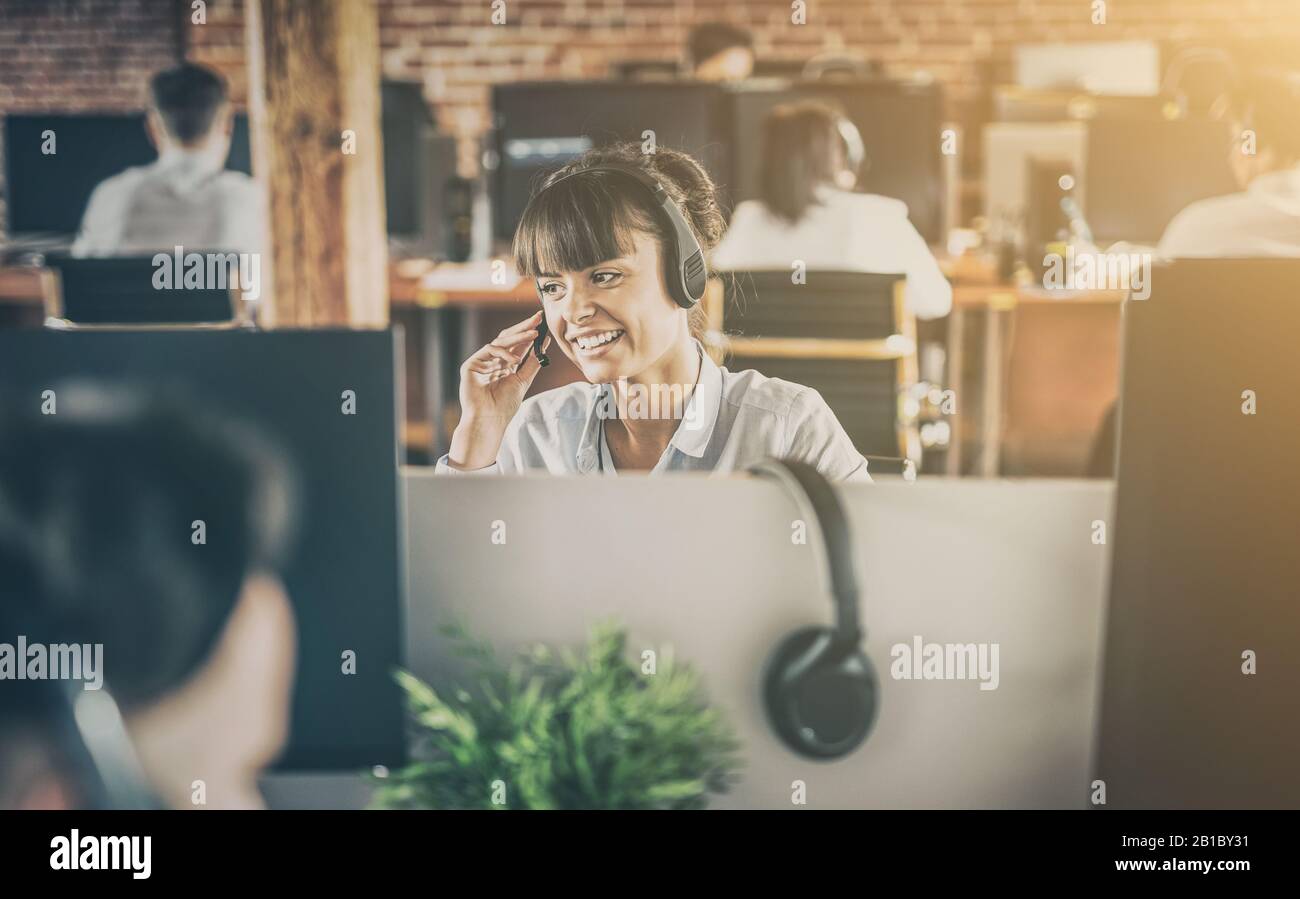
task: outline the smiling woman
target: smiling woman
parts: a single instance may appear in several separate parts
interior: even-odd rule
[[[868,479],[865,462],[816,390],[751,371],[731,372],[713,362],[700,342],[706,320],[699,304],[707,274],[703,259],[720,239],[725,225],[714,184],[699,163],[686,154],[663,148],[646,155],[635,142],[590,151],[551,175],[534,195],[522,217],[513,245],[518,271],[535,280],[542,308],[474,353],[461,367],[460,397],[463,416],[437,472],[545,470],[556,474],[631,471],[736,470],[770,456],[802,460],[835,479]],[[573,361],[587,380],[524,399],[548,348],[555,346]],[[638,398],[668,394],[679,402],[637,402]]]

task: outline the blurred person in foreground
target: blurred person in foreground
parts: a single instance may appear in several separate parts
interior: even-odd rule
[[[56,414],[19,413],[8,401],[0,418],[0,585],[0,643],[102,645],[101,690],[73,681],[0,679],[0,808],[60,808],[122,805],[124,796],[145,797],[139,806],[261,808],[256,777],[279,754],[286,740],[296,655],[295,616],[276,571],[292,530],[294,491],[280,455],[254,432],[218,416],[190,411],[194,405],[135,389],[69,384],[56,388]]]

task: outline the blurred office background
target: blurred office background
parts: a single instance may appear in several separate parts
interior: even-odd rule
[[[818,387],[867,455],[910,456],[928,474],[1092,477],[1109,474],[1107,417],[1117,393],[1121,291],[1044,291],[1042,253],[1087,233],[1096,245],[1154,245],[1174,213],[1193,201],[1237,190],[1227,163],[1228,89],[1249,74],[1293,66],[1300,14],[1288,0],[1136,0],[1098,5],[1068,0],[825,0],[809,8],[803,25],[789,4],[712,2],[506,3],[499,26],[490,3],[393,0],[348,4],[328,28],[291,4],[263,4],[270,28],[253,27],[243,1],[8,2],[0,6],[0,229],[5,257],[0,282],[4,320],[33,320],[16,305],[60,289],[49,280],[36,287],[30,272],[62,252],[97,181],[153,155],[139,126],[148,79],[158,70],[183,59],[212,66],[227,78],[238,113],[228,165],[270,183],[277,174],[259,170],[249,124],[251,64],[277,58],[277,41],[337,62],[338,83],[377,80],[380,106],[342,90],[321,95],[316,116],[276,126],[331,140],[340,118],[357,118],[363,148],[372,145],[365,121],[381,123],[382,167],[342,188],[346,255],[320,243],[291,265],[280,257],[280,324],[402,324],[406,333],[404,443],[411,463],[427,463],[444,448],[457,418],[455,368],[470,350],[529,312],[530,285],[492,279],[492,260],[508,260],[508,237],[536,176],[592,144],[654,130],[660,143],[698,154],[733,205],[753,196],[763,115],[780,102],[814,97],[834,102],[862,132],[867,158],[858,188],[901,199],[953,285],[953,312],[915,325],[914,351],[898,360],[820,352],[795,358],[779,345],[736,344],[730,367],[749,367]],[[723,292],[714,325],[732,337],[809,338],[841,336],[856,287],[835,292],[798,334],[777,314],[786,299],[750,279]],[[753,37],[753,77],[726,86],[689,81],[685,50],[693,28],[713,21],[736,26]],[[37,153],[38,136],[52,126],[60,133],[61,166]],[[378,212],[346,206],[350,189],[367,196],[381,183],[385,200]],[[541,391],[578,376],[562,358],[533,387]],[[339,292],[325,279],[286,280],[328,265],[338,267]],[[280,191],[338,183],[323,169]],[[898,334],[914,327],[885,317],[873,327]],[[317,310],[290,296],[334,294]],[[384,233],[358,238],[375,217]],[[880,336],[855,319],[864,342]],[[273,70],[264,97],[276,96]]]
[[[732,207],[754,198],[765,116],[777,105],[810,98],[834,103],[862,139],[857,188],[905,202],[918,247],[952,285],[945,314],[914,315],[889,272],[810,269],[805,284],[791,282],[789,260],[716,282],[707,299],[712,345],[727,363],[817,387],[863,454],[915,461],[928,484],[903,485],[873,459],[879,484],[855,494],[878,665],[889,642],[932,632],[1006,640],[1010,662],[998,715],[946,691],[893,698],[856,786],[889,805],[1082,805],[1087,772],[1101,770],[1124,805],[1295,803],[1295,729],[1276,724],[1295,683],[1296,616],[1278,599],[1299,576],[1288,536],[1297,516],[1294,337],[1300,261],[1253,256],[1300,256],[1300,187],[1293,192],[1288,242],[1251,234],[1243,217],[1213,229],[1233,259],[1182,260],[1151,275],[1151,303],[1126,303],[1132,284],[1052,285],[1044,257],[1121,246],[1143,258],[1189,204],[1240,190],[1241,86],[1298,66],[1300,11],[1293,0],[820,0],[803,11],[787,2],[279,0],[0,0],[0,390],[29,398],[68,378],[187,386],[215,409],[234,408],[278,439],[303,483],[302,534],[282,573],[298,617],[299,667],[285,770],[330,771],[400,763],[404,745],[393,665],[439,661],[425,617],[465,604],[497,641],[575,640],[590,615],[613,611],[706,665],[783,793],[791,778],[758,708],[754,676],[777,635],[826,613],[808,560],[757,551],[753,533],[778,498],[752,482],[518,481],[430,477],[458,419],[456,369],[469,352],[536,309],[534,286],[514,276],[507,243],[530,189],[544,172],[605,141],[646,138],[699,156]],[[227,288],[155,292],[148,258],[79,259],[72,246],[96,184],[156,156],[143,128],[150,78],[184,61],[212,66],[228,79],[235,111],[226,168],[251,174],[267,195],[264,293],[251,310]],[[686,48],[695,28],[720,21],[750,35],[753,73],[725,83],[691,77]],[[591,552],[626,589],[575,591],[560,550],[590,522],[602,522]],[[455,511],[506,508],[517,540],[511,564]],[[1286,106],[1259,137],[1280,147],[1266,176],[1300,179],[1300,154]],[[341,688],[334,673],[341,647],[358,649],[363,672]],[[1242,646],[1258,650],[1272,681],[1235,674]],[[580,376],[557,352],[533,392]],[[649,532],[656,548],[624,571],[621,549]],[[78,325],[216,324],[224,327],[115,331]],[[841,805],[867,802],[839,787],[821,792]],[[1152,770],[1125,776],[1131,758],[1153,759]],[[1115,460],[1116,399],[1125,451]],[[628,505],[605,525],[610,495]],[[350,803],[322,791],[317,805]],[[1232,758],[1238,781],[1218,777]]]

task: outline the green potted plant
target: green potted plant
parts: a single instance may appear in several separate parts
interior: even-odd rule
[[[738,744],[720,713],[707,704],[697,673],[675,661],[670,649],[658,654],[653,664],[628,662],[625,630],[607,623],[594,629],[581,651],[534,646],[503,664],[488,645],[474,642],[459,626],[444,630],[470,665],[470,688],[453,685],[441,692],[406,672],[399,672],[415,733],[411,764],[380,779],[373,805],[383,808],[492,809],[677,809],[706,807],[711,795],[726,791],[739,767]]]

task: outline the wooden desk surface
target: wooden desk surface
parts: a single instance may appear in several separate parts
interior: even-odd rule
[[[12,266],[0,267],[0,303],[19,305],[41,305],[44,297],[44,281],[50,274],[48,269]]]
[[[451,289],[439,287],[428,276],[435,269],[431,264],[421,267],[399,262],[390,267],[389,291],[391,305],[398,308],[483,307],[507,308],[537,303],[533,284],[524,279],[507,289],[493,284],[485,278],[480,287],[463,281]],[[974,262],[946,263],[953,285],[954,306],[962,309],[977,308],[1008,309],[1027,303],[1121,303],[1126,296],[1123,290],[1047,291],[1039,287],[997,283],[986,267]],[[50,272],[46,269],[9,266],[0,268],[0,303],[40,305],[44,292],[43,280]]]

